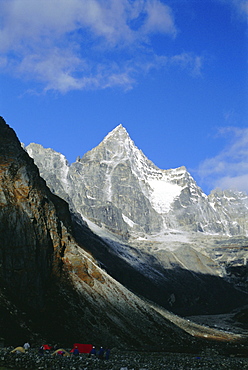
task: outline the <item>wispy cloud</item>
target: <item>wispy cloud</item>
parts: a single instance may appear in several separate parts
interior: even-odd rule
[[[222,135],[228,135],[228,143],[224,149],[216,156],[205,160],[200,165],[197,172],[200,177],[202,182],[209,185],[210,188],[214,188],[218,187],[222,189],[236,189],[242,191],[248,192],[248,128],[243,129],[235,127],[228,127],[220,130],[219,133]]]
[[[231,0],[231,3],[241,15],[246,16],[246,20],[247,20],[248,12],[248,0]]]
[[[236,14],[241,17],[247,22],[248,10],[248,0],[216,0],[218,1],[229,6],[231,6]]]
[[[199,57],[187,53],[169,58],[160,56],[160,61],[153,51],[151,40],[151,36],[155,34],[162,34],[172,38],[176,37],[177,29],[171,8],[159,0],[69,0],[0,0],[1,4],[0,20],[2,25],[0,29],[0,67],[2,71],[11,73],[18,78],[23,77],[34,80],[41,83],[45,90],[54,90],[65,92],[75,89],[87,89],[119,86],[125,89],[130,89],[135,82],[139,71],[149,70],[170,63],[174,63],[198,73],[201,67],[201,61]]]
[[[204,62],[204,57],[196,55],[192,53],[181,53],[183,54],[173,56],[170,60],[170,63],[180,66],[183,69],[187,69],[192,75],[197,76],[201,75],[203,60]]]

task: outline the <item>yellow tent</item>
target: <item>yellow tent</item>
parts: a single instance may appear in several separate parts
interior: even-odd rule
[[[10,352],[13,353],[20,353],[18,352],[22,353],[25,353],[25,349],[22,347],[16,347],[15,349]]]
[[[62,354],[59,352],[63,352],[63,356],[70,356],[70,353],[69,353],[65,350],[62,348],[61,348],[57,350],[51,355]]]

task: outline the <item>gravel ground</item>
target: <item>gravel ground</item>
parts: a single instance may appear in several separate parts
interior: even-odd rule
[[[248,369],[248,357],[230,356],[222,356],[210,351],[199,354],[168,353],[164,352],[132,352],[113,350],[109,360],[100,360],[96,358],[88,358],[88,355],[82,353],[80,356],[62,357],[58,355],[54,356],[47,354],[40,356],[37,354],[37,350],[32,349],[28,353],[22,354],[11,354],[9,350],[3,348],[0,352],[0,370],[16,369],[42,370],[40,369],[55,370],[89,370],[93,369],[98,370],[104,369],[109,370],[168,370],[175,369],[179,370],[200,369],[210,370],[211,369],[235,370]]]

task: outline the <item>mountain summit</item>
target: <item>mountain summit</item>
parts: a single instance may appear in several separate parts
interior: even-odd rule
[[[120,124],[117,126],[109,133],[107,135],[103,140],[103,141],[107,141],[113,139],[119,141],[120,143],[124,143],[127,140],[131,141],[131,139],[127,131],[123,126],[124,125]]]
[[[137,148],[123,125],[119,125],[107,135],[100,144],[70,166],[62,155],[53,151],[31,144],[26,148],[35,161],[51,189],[71,203],[72,207],[95,223],[102,225],[119,235],[149,235],[176,230],[184,232],[199,232],[223,235],[248,235],[248,221],[246,216],[248,211],[248,197],[244,194],[237,192],[214,192],[208,197],[198,186],[184,166],[175,169],[161,170],[156,166]]]

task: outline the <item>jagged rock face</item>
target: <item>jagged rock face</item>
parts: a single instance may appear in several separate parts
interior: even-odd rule
[[[220,219],[224,220],[228,226],[229,232],[230,230],[230,235],[247,235],[248,225],[248,196],[244,193],[238,191],[234,191],[228,190],[223,191],[216,189],[211,192],[208,198],[213,208],[217,211],[220,216]]]
[[[106,244],[90,231],[83,222],[79,224],[81,234],[80,245],[74,236],[74,227],[67,203],[52,193],[46,185],[33,161],[23,149],[14,132],[1,117],[0,122],[0,266],[1,279],[0,284],[0,329],[2,334],[8,338],[10,344],[16,343],[15,338],[22,338],[22,330],[18,335],[16,331],[25,327],[25,335],[35,332],[39,338],[71,344],[75,341],[114,346],[146,345],[157,347],[158,343],[160,348],[183,344],[190,337],[155,311],[146,303],[125,288],[101,269],[94,258],[83,248],[83,244],[94,247],[100,252]],[[19,329],[17,316],[21,317]]]

